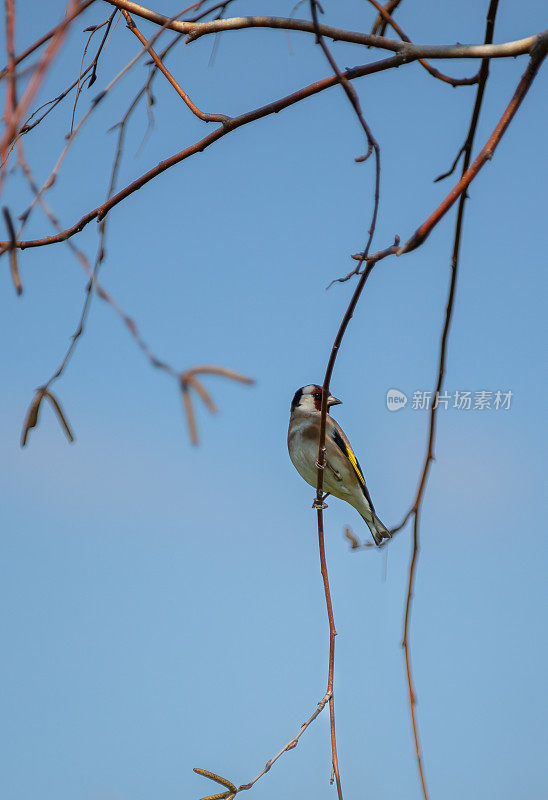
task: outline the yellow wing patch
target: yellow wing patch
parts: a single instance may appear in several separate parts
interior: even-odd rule
[[[373,513],[374,513],[373,505],[370,497],[360,465],[354,453],[349,445],[344,440],[336,428],[335,427],[331,435],[333,440],[340,450],[348,459],[358,479],[362,491]]]
[[[356,457],[352,450],[347,446],[346,450],[347,452],[347,456],[360,482],[365,486],[365,481],[359,465]]]
[[[332,436],[335,443],[343,453],[348,458],[361,485],[365,488],[365,480],[359,464],[355,455],[351,448],[344,440],[336,429],[334,429]]]

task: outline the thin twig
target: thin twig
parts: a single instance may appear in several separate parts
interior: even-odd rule
[[[115,9],[104,23],[93,28],[84,49],[77,86],[77,90],[73,108],[70,130],[70,135],[73,132],[74,122],[78,101],[82,90],[83,68],[83,64],[88,47],[92,39],[96,32],[106,25],[106,28],[95,56],[92,62],[86,71],[91,70],[92,73],[87,84],[88,90],[96,80],[96,74],[99,58],[107,40],[114,17],[118,13],[118,9]]]
[[[61,166],[67,154],[77,135],[99,104],[112,89],[131,68],[138,62],[142,55],[147,51],[144,47],[109,83],[105,89],[94,98],[89,109],[83,116],[74,130],[69,136],[65,145],[53,169],[25,212],[21,216],[22,223],[20,227],[19,236],[27,222],[32,209],[39,200],[43,192],[52,187],[55,182]],[[62,232],[52,237],[60,241],[66,241],[68,237]],[[156,31],[150,43],[152,43],[160,36],[164,29],[162,28]],[[0,255],[8,249],[9,243],[5,247],[0,242]],[[183,9],[180,14],[186,13],[187,9]],[[90,220],[96,217],[93,215]]]
[[[548,51],[548,30],[538,36],[536,45],[531,52],[529,63],[516,89],[512,98],[487,142],[471,165],[462,173],[462,177],[444,200],[424,223],[418,228],[414,234],[399,250],[397,255],[412,251],[422,244],[440,220],[467,188],[485,164],[492,158],[496,148],[527,93]]]
[[[191,100],[165,66],[160,58],[146,39],[136,26],[128,12],[124,10],[121,11],[126,20],[128,28],[137,38],[150,54],[157,67],[167,79],[185,103],[196,116],[203,121],[208,122],[220,122],[224,124],[229,121],[229,117],[223,114],[207,113],[201,111]]]
[[[50,385],[61,376],[73,354],[77,341],[83,333],[90,306],[93,289],[102,300],[106,301],[123,320],[139,347],[153,366],[162,370],[178,381],[182,391],[185,411],[192,443],[198,445],[198,435],[194,411],[188,389],[189,385],[194,389],[211,413],[216,413],[217,409],[210,395],[196,376],[205,374],[216,375],[249,385],[254,384],[255,380],[231,369],[214,365],[198,365],[181,373],[169,364],[154,355],[142,337],[134,320],[122,310],[116,301],[99,283],[97,278],[98,270],[105,256],[106,220],[100,224],[100,240],[95,265],[92,269],[85,255],[68,239],[67,244],[75,254],[89,276],[83,308],[78,328],[72,338],[70,345],[60,366],[47,382],[37,390],[26,417],[21,438],[22,447],[26,445],[30,430],[36,426],[41,402],[45,396],[50,401],[70,441],[73,441],[73,436],[59,403],[49,390]],[[19,161],[31,188],[54,227],[60,228],[59,221],[45,202],[38,189],[19,143]],[[121,124],[107,195],[112,195],[116,184],[121,158],[124,128]],[[7,208],[4,212],[7,222],[9,218]]]
[[[59,234],[38,239],[17,242],[17,247],[22,249],[52,244],[64,241],[79,232],[94,219],[101,219],[117,204],[163,172],[191,156],[202,151],[227,134],[244,125],[280,111],[339,82],[336,75],[331,75],[277,101],[234,118],[199,141],[163,161],[124,188],[107,202],[84,215],[72,226]],[[449,204],[445,201],[398,252],[398,256],[418,246],[419,242],[418,234],[425,238],[479,171],[492,154],[530,86],[546,53],[548,31],[531,38],[534,44],[529,65],[507,110],[486,146],[485,150],[471,166],[463,178],[451,193]],[[393,68],[403,64],[406,58],[399,55],[370,64],[345,70],[344,75],[349,80]],[[1,241],[0,246],[0,255],[9,248],[9,242]],[[97,100],[102,99],[103,93]]]
[[[327,400],[329,396],[330,370],[328,365],[323,387],[318,448],[318,462],[315,506],[317,510],[318,535],[321,569],[328,615],[330,635],[328,686],[327,691],[331,693],[330,705],[331,741],[333,769],[339,800],[343,799],[336,743],[334,702],[333,690],[335,641],[336,635],[325,554],[323,518],[323,472],[325,468],[325,440],[326,434]],[[349,100],[352,107],[365,134],[367,150],[365,155],[355,160],[364,161],[372,151],[375,156],[375,174],[373,212],[366,245],[364,251],[364,259],[367,258],[375,230],[378,213],[380,196],[380,148],[363,114],[358,96],[353,86],[339,68],[321,33],[317,13],[317,0],[310,0],[310,8],[317,41]],[[336,355],[329,361],[332,372]],[[343,331],[337,349],[342,340]],[[357,267],[358,272],[362,262]]]
[[[337,75],[333,75],[312,84],[272,103],[234,118],[199,141],[160,163],[124,188],[105,203],[89,212],[69,228],[58,234],[32,240],[18,240],[17,245],[20,249],[53,244],[63,241],[78,233],[94,219],[101,219],[116,205],[163,172],[193,155],[204,150],[222,137],[244,125],[280,111],[338,83]],[[395,56],[372,64],[345,70],[345,76],[350,80],[397,66],[401,61],[400,57]],[[0,241],[0,255],[8,246],[8,242]],[[97,103],[115,82],[112,80],[105,92],[98,96]],[[83,117],[79,125],[85,121]],[[116,79],[120,78],[121,72]]]
[[[434,456],[438,404],[433,403],[430,410],[429,427],[426,452],[416,498],[407,518],[412,514],[414,516],[412,549],[409,567],[407,592],[406,596],[402,646],[404,650],[406,675],[408,687],[409,705],[416,757],[424,800],[428,800],[422,753],[415,710],[416,696],[412,672],[409,639],[409,627],[415,576],[420,547],[420,521],[421,509],[429,472]],[[468,193],[464,192],[460,196],[458,206],[451,263],[451,277],[447,300],[444,324],[441,337],[438,364],[438,371],[434,396],[438,398],[443,386],[448,341],[454,305],[459,264],[459,256],[465,205]],[[489,60],[484,58],[481,65],[475,101],[468,133],[464,147],[464,157],[462,169],[462,176],[468,170],[486,83],[489,71]],[[493,39],[495,20],[499,0],[491,0],[487,14],[485,34],[485,42],[490,43]]]
[[[285,753],[295,748],[303,734],[316,718],[317,718],[331,698],[329,690],[317,705],[317,708],[307,721],[302,724],[297,734],[272,757],[267,762],[264,767],[253,780],[236,788],[231,782],[215,773],[199,768],[194,768],[195,772],[227,787],[230,792],[232,792],[232,797],[241,792],[249,790],[267,773],[278,759]],[[227,797],[226,792],[217,797]],[[202,798],[202,800],[207,800],[207,798]]]
[[[371,33],[374,35],[384,35],[387,25],[387,21],[386,15],[387,15],[391,15],[397,8],[401,2],[401,0],[388,0],[383,10],[387,13],[385,14],[379,13],[373,25]]]
[[[238,792],[251,789],[253,785],[270,770],[273,764],[286,752],[293,749],[297,746],[298,742],[302,735],[323,710],[325,706],[331,699],[331,694],[328,690],[318,704],[316,709],[307,721],[302,724],[297,734],[274,756],[268,761],[263,769],[251,782],[242,785],[238,787]]]
[[[435,68],[425,59],[419,57],[418,62],[423,66],[425,70],[435,78],[454,87],[459,86],[478,84],[479,72],[469,78],[453,78],[441,72]],[[384,7],[376,0],[368,0],[378,11],[379,15],[386,23],[390,24],[403,41],[411,43],[411,40],[405,33]],[[384,27],[381,33],[381,36],[384,32]]]
[[[14,0],[5,0],[6,14],[6,41],[8,60],[7,72],[8,88],[6,95],[5,120],[7,125],[11,125],[12,116],[15,115],[17,106],[16,75],[15,42],[15,7]]]
[[[75,18],[77,9],[83,10],[81,4],[75,0],[71,0],[64,21],[58,26],[57,30],[35,70],[21,98],[13,112],[0,141],[0,161],[4,164],[4,156],[9,145],[15,135],[21,118],[23,118],[29,106],[37,92],[63,41],[71,21]],[[0,173],[0,188],[3,180],[3,173]]]
[[[91,5],[96,0],[82,0],[79,6],[73,11],[60,23],[42,36],[27,48],[22,53],[15,57],[14,63],[15,67],[57,34],[66,24],[71,22]],[[9,70],[9,66],[5,66],[0,72],[0,80],[6,76]]]

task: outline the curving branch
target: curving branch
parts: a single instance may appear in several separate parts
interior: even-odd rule
[[[22,223],[20,227],[19,236],[25,225],[34,206],[39,202],[45,191],[53,186],[57,178],[61,166],[77,135],[99,104],[113,88],[132,68],[147,50],[144,48],[125,65],[125,66],[93,100],[87,111],[68,137],[66,143],[49,176],[35,195],[29,207],[21,216]],[[141,91],[130,106],[129,115],[144,91],[149,95],[151,76]],[[66,235],[66,231],[59,231],[55,237],[48,237],[50,244],[53,240],[60,241],[67,241],[70,237]],[[0,243],[0,256],[14,244],[10,242],[4,247]],[[162,34],[164,28],[160,28],[151,39],[150,45]],[[170,49],[171,44],[164,50],[164,54]],[[192,6],[201,5],[202,1]],[[112,197],[112,192],[109,192],[108,197]],[[122,155],[118,152],[117,159]],[[185,13],[186,9],[179,13]],[[66,96],[66,91],[62,96]]]
[[[423,244],[434,228],[463,193],[464,193],[486,163],[491,160],[495,151],[514,116],[529,90],[543,61],[548,53],[548,30],[537,36],[536,46],[533,50],[527,67],[510,101],[486,143],[474,161],[464,172],[458,182],[444,199],[408,240],[396,249],[389,247],[368,257],[361,253],[351,256],[357,260],[363,260],[370,266],[392,254],[399,256],[416,249]]]
[[[327,417],[327,400],[329,396],[330,369],[334,367],[334,358],[331,358],[328,366],[323,386],[318,447],[316,493],[314,505],[317,511],[317,518],[321,573],[323,578],[330,633],[329,663],[327,692],[330,693],[330,722],[333,774],[335,779],[339,800],[343,798],[338,760],[335,727],[335,717],[333,688],[334,670],[335,640],[336,635],[325,554],[323,515],[324,504],[323,499],[323,476],[326,464],[326,449],[325,445]],[[367,146],[366,154],[355,160],[361,162],[365,161],[373,151],[375,159],[375,176],[373,196],[373,213],[363,257],[358,265],[357,270],[368,255],[374,234],[378,215],[380,196],[380,147],[364,117],[359,99],[354,87],[339,68],[321,33],[317,13],[318,0],[310,0],[310,8],[317,41],[343,89],[353,109],[364,132]]]
[[[185,149],[163,161],[121,190],[109,200],[81,217],[74,225],[57,234],[33,240],[18,240],[16,246],[21,249],[49,245],[64,241],[78,233],[94,219],[101,220],[116,205],[163,172],[195,154],[204,150],[216,141],[239,127],[278,112],[334,85],[340,81],[335,74],[316,82],[276,101],[233,118],[217,130]],[[485,151],[471,167],[472,173],[464,176],[447,199],[448,205],[438,209],[416,232],[414,236],[398,250],[398,255],[416,248],[427,236],[485,163],[490,158],[536,74],[546,54],[548,30],[531,38],[534,44],[528,69],[516,91],[517,103],[508,109],[488,143]],[[369,64],[344,70],[344,77],[349,80],[400,66],[410,61],[403,54],[398,55]],[[0,255],[8,250],[12,243],[0,240]]]
[[[370,256],[366,251],[356,257],[367,265],[360,278],[342,320],[332,348],[324,380],[322,396],[322,426],[320,430],[320,446],[318,460],[318,478],[316,502],[319,528],[323,535],[322,499],[323,477],[322,473],[325,460],[325,423],[331,378],[338,353],[345,333],[370,273],[376,263],[391,254],[401,255],[420,246],[437,223],[447,212],[457,198],[461,197],[453,254],[453,269],[441,345],[437,387],[436,391],[440,390],[443,380],[447,341],[454,300],[459,248],[466,189],[484,164],[492,155],[533,81],[548,51],[548,35],[541,36],[531,55],[529,64],[510,102],[486,144],[472,165],[468,166],[487,75],[486,69],[487,61],[483,62],[480,82],[469,135],[467,139],[467,155],[461,179],[438,208],[408,241],[400,248],[391,247]],[[415,696],[413,685],[409,649],[409,623],[415,571],[419,548],[419,528],[420,508],[433,453],[435,426],[435,414],[432,410],[427,452],[415,502],[399,529],[414,515],[413,544],[405,608],[403,645],[404,650],[411,716],[417,761],[424,800],[428,800],[428,796],[422,760],[422,756],[415,713]],[[486,40],[493,32],[496,0],[492,0],[486,31]]]
[[[130,15],[126,10],[122,10],[128,28],[137,38],[150,54],[157,67],[167,79],[181,98],[192,112],[201,120],[207,122],[217,122],[224,123],[228,122],[230,118],[224,114],[206,113],[200,110],[191,100],[165,66],[158,55],[147,40],[135,25]]]
[[[412,251],[422,244],[440,220],[467,188],[485,164],[492,159],[496,148],[531,86],[542,63],[548,53],[548,30],[538,35],[535,45],[531,52],[530,61],[516,89],[512,98],[484,147],[474,161],[463,173],[461,178],[445,199],[423,224],[416,231],[413,235],[398,251],[397,255]]]
[[[91,26],[91,31],[83,53],[79,76],[77,82],[77,90],[74,102],[71,121],[70,134],[72,134],[78,101],[83,89],[83,77],[88,71],[92,71],[90,77],[87,83],[88,90],[97,79],[97,68],[100,56],[105,45],[108,39],[113,20],[118,12],[116,8],[102,24]],[[97,31],[104,27],[106,27],[94,59],[84,72],[83,65],[86,53],[91,40]]]
[[[469,78],[453,78],[432,67],[427,60],[419,57],[418,61],[431,76],[454,87],[458,86],[478,84],[479,73]],[[377,0],[366,0],[370,3],[378,10],[379,17],[383,23],[382,27],[379,31],[380,35],[383,35],[387,24],[389,24],[404,42],[412,43],[410,39],[388,12]],[[372,33],[375,34],[377,30],[377,23],[375,23]]]
[[[14,66],[16,66],[41,47],[58,33],[62,27],[71,22],[91,5],[96,0],[82,0],[79,6],[69,13],[63,21],[42,36],[27,48],[22,53],[15,57],[14,62]],[[8,73],[9,69],[9,65],[0,70],[0,80],[4,78]]]
[[[0,142],[0,161],[4,164],[6,151],[17,131],[20,122],[41,86],[46,74],[63,42],[71,23],[87,6],[74,0],[70,1],[65,18],[52,35],[50,43],[35,69],[31,78],[20,100],[13,109]],[[14,56],[12,67],[18,62]],[[3,175],[0,175],[0,187],[2,182]]]
[[[334,41],[343,41],[405,54],[407,60],[416,60],[420,58],[495,58],[512,57],[529,53],[537,40],[534,35],[522,39],[494,45],[437,45],[415,44],[355,31],[351,31],[327,25],[320,25],[319,30],[321,35]],[[198,23],[176,20],[171,21],[168,17],[129,0],[105,0],[109,3],[155,23],[189,35],[187,41],[193,41],[204,35],[220,32],[250,28],[266,28],[301,31],[316,34],[313,21],[280,17],[258,16],[236,17]]]
[[[284,753],[288,752],[296,747],[301,737],[307,729],[323,710],[331,698],[329,690],[319,702],[315,710],[308,720],[302,724],[297,734],[272,757],[266,763],[264,767],[249,783],[241,785],[237,787],[227,779],[209,771],[199,768],[194,768],[194,772],[210,779],[226,787],[228,791],[216,795],[203,798],[200,800],[211,800],[215,797],[219,800],[231,800],[238,793],[252,789],[255,784],[268,772],[274,764]]]
[[[101,220],[115,206],[163,172],[199,152],[203,151],[219,139],[242,126],[280,111],[302,100],[337,84],[339,79],[334,75],[316,82],[274,102],[232,118],[225,124],[197,142],[163,161],[114,195],[111,199],[84,215],[72,226],[57,234],[33,240],[17,240],[17,247],[23,249],[48,245],[65,241],[79,232],[95,219]],[[398,66],[404,62],[399,55],[370,64],[345,70],[344,74],[349,80]],[[0,241],[0,255],[8,249],[10,242]],[[105,95],[101,94],[100,99]]]
[[[309,0],[313,21],[268,17],[239,17],[201,22],[197,19],[219,8],[222,12],[231,0],[216,4],[192,20],[169,18],[127,0],[106,0],[116,9],[120,9],[133,33],[145,48],[92,103],[94,109],[110,88],[145,51],[152,55],[154,72],[160,70],[192,112],[203,121],[219,123],[217,130],[162,162],[116,193],[114,187],[126,119],[145,92],[149,98],[150,78],[130,106],[119,125],[119,139],[107,200],[64,231],[55,223],[57,234],[33,240],[18,240],[8,208],[3,209],[9,239],[0,243],[0,254],[8,252],[15,289],[21,290],[17,266],[17,250],[65,242],[78,253],[70,239],[95,219],[100,223],[101,238],[94,269],[87,268],[90,278],[78,327],[58,371],[37,391],[30,406],[24,428],[23,443],[37,423],[42,400],[48,399],[70,441],[73,435],[60,404],[50,390],[51,384],[61,375],[83,331],[93,291],[110,303],[123,320],[150,362],[178,381],[193,444],[198,441],[194,402],[197,397],[212,414],[217,411],[215,403],[202,381],[202,376],[214,374],[249,384],[252,379],[219,366],[203,365],[180,372],[154,355],[144,342],[134,321],[122,311],[96,280],[104,254],[105,220],[110,210],[166,170],[212,145],[219,139],[238,128],[282,110],[339,83],[351,103],[367,138],[367,153],[358,162],[374,153],[376,162],[373,216],[364,251],[354,256],[359,265],[343,281],[357,274],[357,283],[333,343],[324,378],[316,499],[320,561],[330,633],[328,689],[312,716],[252,782],[238,787],[217,775],[199,769],[200,774],[219,783],[227,790],[214,797],[234,797],[237,793],[251,788],[282,754],[295,747],[301,735],[329,702],[333,767],[339,799],[342,795],[336,748],[333,687],[335,629],[324,545],[323,494],[323,467],[325,456],[326,401],[337,355],[368,278],[376,263],[391,255],[401,255],[422,245],[435,226],[458,200],[458,211],[453,247],[451,280],[440,347],[436,392],[443,386],[447,345],[454,303],[466,191],[486,162],[490,160],[536,76],[548,50],[548,32],[512,42],[493,45],[494,21],[498,0],[491,0],[483,45],[420,45],[412,43],[386,10],[398,4],[393,0],[384,8],[375,0],[371,0],[385,23],[389,23],[404,41],[320,25],[317,16],[317,0]],[[455,85],[479,82],[468,135],[454,164],[464,154],[461,177],[439,205],[402,246],[397,236],[393,244],[369,255],[379,207],[380,164],[379,147],[365,119],[351,80],[417,61],[435,77]],[[234,117],[203,112],[194,104],[163,63],[163,53],[157,54],[151,45],[166,27],[193,40],[205,35],[251,27],[293,30],[314,34],[333,70],[334,74],[269,104]],[[68,24],[91,3],[73,0],[64,22],[17,57],[13,47],[13,0],[6,0],[7,16],[8,66],[1,74],[7,78],[6,124],[15,136],[29,102],[29,87],[38,87],[61,42]],[[472,150],[490,59],[523,55],[529,53],[530,61],[509,103],[478,156],[472,163]],[[419,543],[421,505],[434,452],[436,409],[432,407],[425,459],[414,503],[396,532],[413,516],[413,542],[406,599],[403,639],[410,709],[417,761],[425,799],[427,795],[415,710],[415,697],[409,649],[409,628]],[[341,71],[327,45],[326,39],[357,43],[393,52],[391,58]],[[478,77],[455,80],[437,71],[424,58],[482,58]],[[22,100],[17,104],[15,65],[48,40],[50,44],[28,84]],[[162,26],[148,41],[134,24],[130,13]],[[42,195],[50,180],[36,192],[34,201],[46,208]],[[188,8],[199,9],[205,2],[200,0]],[[99,51],[106,40],[110,23]]]
[[[409,568],[404,620],[402,645],[404,652],[410,714],[414,740],[415,752],[424,798],[427,800],[427,793],[422,754],[415,711],[416,695],[412,672],[409,639],[409,632],[411,609],[416,569],[420,546],[420,514],[428,476],[434,457],[434,451],[437,417],[437,406],[434,402],[431,407],[426,451],[418,488],[414,503],[408,515],[414,514],[412,548]],[[438,397],[443,387],[448,342],[454,306],[459,266],[459,257],[465,206],[468,195],[464,192],[460,195],[457,213],[451,261],[451,277],[447,299],[444,323],[440,343],[437,379],[433,397]],[[463,148],[464,156],[462,173],[464,177],[469,167],[486,84],[489,72],[489,59],[484,59],[481,64],[477,91],[468,132]],[[493,38],[496,14],[498,9],[498,0],[491,0],[486,17],[485,42],[491,42]]]

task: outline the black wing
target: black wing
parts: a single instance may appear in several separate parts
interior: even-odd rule
[[[374,513],[374,509],[365,481],[360,465],[350,445],[341,435],[334,425],[330,436],[334,442],[346,457],[350,463],[358,480],[360,487],[370,506],[373,513]]]

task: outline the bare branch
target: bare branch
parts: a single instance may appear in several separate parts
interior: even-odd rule
[[[321,570],[324,586],[330,633],[330,641],[328,683],[327,691],[331,693],[330,704],[331,741],[333,769],[339,800],[343,798],[338,760],[335,729],[335,718],[333,688],[335,641],[336,632],[334,622],[325,554],[323,522],[323,474],[325,467],[325,446],[327,411],[327,400],[329,396],[329,384],[336,357],[346,326],[345,324],[333,348],[326,372],[323,386],[318,447],[316,496],[315,505],[317,516]],[[357,93],[352,85],[339,68],[321,33],[317,13],[317,0],[310,0],[310,6],[316,39],[347,96],[365,134],[367,146],[366,155],[357,160],[364,161],[372,151],[375,155],[375,175],[373,213],[366,246],[363,259],[367,258],[375,230],[379,207],[380,191],[380,148],[363,114]]]
[[[478,82],[479,73],[469,78],[453,78],[444,74],[433,67],[424,58],[419,58],[418,61],[433,77],[453,86],[472,85]],[[379,34],[383,35],[387,24],[390,24],[403,41],[411,43],[411,41],[398,24],[393,19],[386,9],[376,0],[367,0],[379,11],[379,16],[385,22]],[[374,26],[372,33],[374,34],[376,26]]]
[[[202,112],[191,100],[165,66],[155,51],[135,25],[131,17],[127,11],[123,10],[122,11],[128,27],[150,54],[154,62],[158,68],[164,75],[185,103],[196,116],[203,121],[208,122],[220,122],[224,124],[229,121],[229,117],[222,114],[213,114]]]
[[[106,42],[115,16],[118,11],[116,8],[103,24],[93,27],[87,42],[85,46],[81,64],[80,72],[77,83],[77,90],[73,108],[70,130],[70,135],[73,132],[74,122],[78,100],[82,90],[82,81],[84,74],[91,70],[91,74],[87,84],[88,90],[96,80],[96,72],[99,58]],[[84,73],[82,72],[84,59],[89,45],[95,33],[104,26],[106,26],[106,28],[94,59]]]
[[[95,0],[82,0],[79,6],[66,16],[64,20],[41,37],[28,47],[22,53],[15,57],[14,66],[16,66],[24,60],[48,41],[59,33],[59,32],[67,23],[71,23],[74,19],[85,11]],[[7,74],[9,69],[9,65],[0,71],[0,80],[4,78]]]
[[[415,501],[406,518],[404,524],[410,515],[414,514],[412,549],[409,568],[402,643],[404,651],[410,713],[415,747],[415,752],[424,799],[428,799],[421,748],[415,709],[416,697],[412,672],[409,639],[409,627],[415,575],[420,546],[419,537],[421,508],[429,472],[434,456],[437,413],[437,404],[433,403],[431,408],[426,452],[420,481]],[[454,305],[459,263],[459,255],[465,204],[468,195],[463,191],[459,199],[451,264],[451,279],[448,294],[444,324],[440,344],[437,378],[434,397],[438,397],[443,385],[448,341]],[[468,133],[464,147],[463,176],[467,173],[469,166],[489,69],[489,59],[483,59],[480,69],[477,92]],[[491,0],[487,14],[485,34],[485,43],[492,41],[498,4],[498,0]]]
[[[372,28],[372,34],[384,35],[388,23],[387,16],[390,16],[397,8],[401,2],[401,0],[388,0],[388,1],[383,9],[384,13],[379,10],[379,13]]]
[[[532,52],[529,63],[517,87],[511,100],[484,147],[471,165],[463,173],[461,178],[445,199],[424,223],[417,229],[415,233],[404,245],[399,248],[397,255],[412,251],[422,244],[440,220],[467,188],[485,164],[492,158],[496,148],[527,93],[548,51],[548,31],[538,36],[537,43]]]
[[[235,794],[249,790],[267,773],[278,759],[285,753],[295,748],[302,735],[323,710],[331,698],[331,693],[328,691],[318,704],[316,709],[307,721],[302,724],[297,734],[275,755],[266,762],[265,766],[253,780],[246,784],[242,784],[234,790],[234,784],[221,777],[214,773],[198,768],[194,768],[195,772],[228,787]],[[227,797],[226,792],[216,797]],[[204,798],[201,800],[208,800]]]
[[[335,85],[338,81],[337,75],[333,75],[310,85],[275,102],[233,118],[223,126],[196,143],[165,160],[120,191],[105,203],[89,212],[70,228],[59,234],[39,239],[16,242],[19,249],[46,245],[64,241],[79,232],[94,219],[102,219],[113,207],[161,173],[196,153],[201,152],[223,136],[248,123],[280,111],[306,98]],[[443,204],[434,214],[399,251],[398,255],[415,248],[428,234],[475,176],[490,157],[525,95],[545,56],[548,38],[548,31],[531,38],[535,43],[528,68],[517,90],[516,95],[494,133],[482,153],[470,168],[470,175],[466,174],[447,200],[448,205]],[[343,74],[348,81],[376,72],[396,67],[409,60],[404,56],[396,56],[366,65],[345,70]],[[3,241],[0,245],[0,255],[9,248],[9,242]]]
[[[6,93],[6,104],[5,119],[7,124],[11,124],[12,117],[16,112],[17,105],[16,74],[15,69],[16,65],[15,54],[15,46],[14,42],[15,36],[15,7],[14,0],[5,0],[6,12],[6,40],[8,60],[7,74],[8,82],[8,89]]]
[[[81,4],[75,0],[71,0],[64,20],[57,28],[42,58],[38,64],[31,79],[28,84],[24,93],[13,112],[0,141],[0,161],[4,163],[4,157],[10,143],[15,135],[19,122],[24,116],[29,106],[36,94],[63,41],[71,21],[77,16],[76,11],[82,12]]]
[[[510,57],[530,53],[535,44],[536,36],[530,36],[522,39],[495,45],[435,45],[411,44],[388,38],[341,29],[326,25],[320,25],[320,34],[334,41],[342,41],[376,47],[399,53],[404,53],[406,61],[421,58],[493,58]],[[235,17],[199,23],[178,20],[172,22],[165,16],[129,0],[105,0],[116,6],[155,23],[189,35],[187,41],[193,41],[201,36],[224,31],[251,28],[269,28],[287,30],[296,30],[316,34],[312,21],[288,18],[261,16]]]
[[[55,235],[33,240],[17,241],[17,247],[22,249],[53,244],[66,240],[78,233],[94,219],[101,220],[116,205],[163,172],[195,154],[204,150],[222,137],[244,125],[278,112],[334,85],[338,82],[337,76],[333,75],[312,84],[272,103],[230,119],[227,123],[199,141],[163,161],[127,186],[102,205],[89,212],[71,227]],[[345,77],[350,80],[397,66],[403,62],[398,55],[371,64],[344,70]],[[0,241],[0,254],[8,249],[9,243],[5,241]]]

